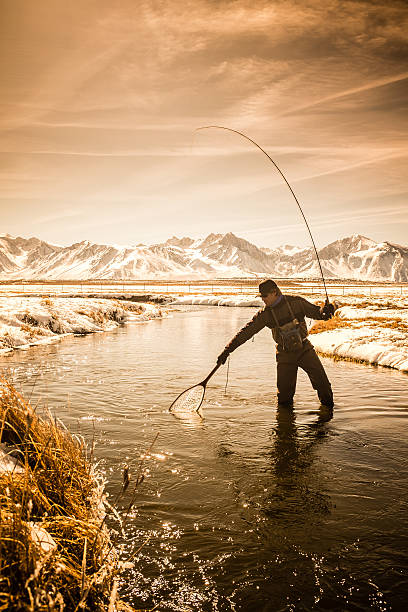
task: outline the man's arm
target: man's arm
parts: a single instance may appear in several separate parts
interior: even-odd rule
[[[234,351],[238,347],[247,341],[258,332],[265,327],[266,323],[265,318],[265,310],[260,310],[232,339],[226,346],[223,352],[219,356],[216,363],[222,364],[226,361],[230,353]]]
[[[302,309],[303,314],[308,318],[319,320],[328,320],[334,315],[335,309],[331,303],[327,302],[321,307],[314,304],[303,298],[298,298]]]

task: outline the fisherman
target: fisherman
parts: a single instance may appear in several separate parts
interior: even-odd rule
[[[331,385],[322,364],[311,343],[307,338],[308,334],[305,317],[318,320],[329,320],[334,314],[334,306],[327,300],[324,306],[320,307],[299,296],[283,295],[275,281],[269,279],[259,283],[259,294],[265,305],[234,337],[227,345],[217,359],[217,365],[224,364],[231,352],[244,343],[266,326],[271,329],[273,338],[276,343],[277,378],[278,404],[292,406],[295,392],[298,366],[302,368],[308,375],[313,387],[317,392],[321,404],[331,409],[334,405]]]

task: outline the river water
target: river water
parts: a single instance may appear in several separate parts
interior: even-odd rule
[[[111,501],[120,489],[123,464],[129,464],[133,481],[118,506],[125,509],[130,502],[140,458],[159,434],[144,463],[145,480],[136,490],[136,502],[124,526],[125,537],[117,535],[126,555],[133,555],[134,568],[128,569],[122,591],[124,599],[139,609],[204,611],[357,610],[405,610],[408,593],[408,536],[407,515],[408,437],[408,377],[397,371],[326,359],[322,360],[334,388],[336,404],[333,419],[321,408],[306,376],[300,371],[294,411],[277,409],[275,398],[275,358],[270,332],[265,329],[231,356],[228,387],[225,395],[226,367],[220,369],[208,385],[201,418],[178,420],[167,409],[177,393],[207,376],[223,346],[256,310],[249,308],[196,307],[179,310],[167,318],[142,324],[130,323],[110,333],[67,339],[56,345],[33,348],[0,358],[0,368],[8,368],[18,387],[35,402],[45,404],[71,428],[90,439],[95,430],[96,455],[107,478]]]

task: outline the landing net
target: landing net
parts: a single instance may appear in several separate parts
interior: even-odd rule
[[[189,413],[198,411],[204,398],[205,388],[203,385],[197,385],[185,391],[177,397],[170,407],[170,411],[181,414]]]

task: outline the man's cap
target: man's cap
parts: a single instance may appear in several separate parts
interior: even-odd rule
[[[259,285],[259,291],[258,296],[264,296],[276,291],[277,290],[279,290],[278,286],[274,280],[270,279],[266,279],[268,280],[262,281]]]

